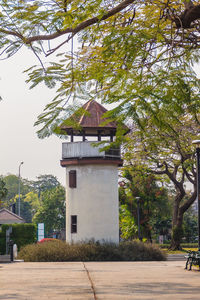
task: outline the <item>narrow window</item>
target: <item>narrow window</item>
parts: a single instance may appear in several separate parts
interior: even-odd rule
[[[77,233],[77,215],[71,215],[71,233]]]
[[[70,170],[69,173],[69,187],[72,188],[76,188],[76,170]]]

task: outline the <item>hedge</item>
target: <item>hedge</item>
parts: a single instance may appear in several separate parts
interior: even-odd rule
[[[67,244],[66,242],[58,240],[54,240],[41,243],[34,244],[23,247],[18,254],[18,258],[22,259],[26,262],[51,262],[74,261],[153,261],[166,260],[166,255],[158,246],[138,241],[123,242],[118,245],[105,243],[105,244],[94,243],[94,242],[87,243]]]
[[[34,224],[26,223],[23,223],[19,224],[5,224],[1,225],[0,234],[0,254],[5,254],[6,250],[6,231],[11,225],[12,229],[12,233],[10,235],[10,239],[13,240],[14,243],[17,244],[18,249],[20,250],[21,247],[26,245],[29,244],[35,243],[37,239],[36,237],[37,235],[37,226]]]

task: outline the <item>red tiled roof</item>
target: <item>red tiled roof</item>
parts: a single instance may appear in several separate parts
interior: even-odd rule
[[[104,122],[106,122],[106,118],[103,118],[103,114],[107,112],[107,111],[102,105],[97,102],[93,100],[94,101],[88,101],[82,108],[88,112],[89,114],[90,115],[83,114],[80,119],[78,123],[82,126],[80,127],[97,127],[102,126],[101,124]],[[108,122],[103,125],[104,129],[105,128],[117,128],[117,124],[114,122]]]
[[[66,125],[68,120],[71,119],[72,120],[76,122],[82,128],[99,128],[97,127],[109,129],[116,129],[118,125],[114,122],[106,122],[106,118],[103,117],[103,114],[108,111],[100,104],[94,100],[91,101],[89,101],[82,106],[82,108],[84,111],[82,115],[81,116],[77,116],[76,114],[73,115],[67,120],[64,123],[61,127],[63,129],[68,129],[73,127],[69,125]]]
[[[25,222],[23,218],[10,211],[5,208],[1,208],[3,209],[0,209],[0,224],[6,223],[7,222],[11,223],[11,222],[15,223],[16,222]]]

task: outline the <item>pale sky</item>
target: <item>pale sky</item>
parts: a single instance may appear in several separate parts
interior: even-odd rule
[[[55,136],[48,137],[42,140],[38,138],[36,132],[38,128],[33,126],[38,116],[42,111],[45,106],[55,96],[55,90],[48,89],[46,86],[42,85],[30,90],[29,85],[25,83],[27,76],[23,71],[34,64],[38,64],[34,55],[27,50],[23,50],[7,60],[0,61],[0,95],[4,99],[0,103],[0,175],[14,174],[18,175],[19,164],[22,160],[24,163],[21,167],[21,177],[31,180],[35,180],[37,176],[45,174],[53,174],[63,185],[65,181],[65,169],[60,166],[62,140]]]

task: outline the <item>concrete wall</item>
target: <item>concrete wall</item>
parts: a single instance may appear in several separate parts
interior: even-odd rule
[[[66,239],[68,243],[93,239],[96,241],[103,241],[118,243],[119,241],[119,219],[118,212],[119,214],[118,199],[118,167],[114,165],[85,165],[81,166],[70,166],[66,168]],[[69,188],[69,170],[76,170],[77,174],[77,188]],[[71,215],[77,215],[77,233],[71,233]]]

